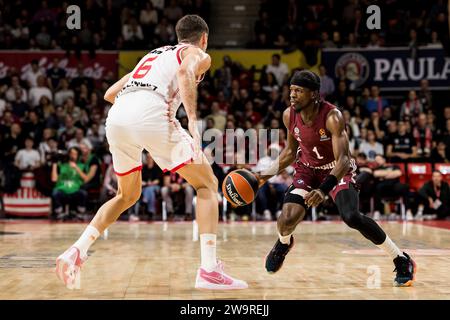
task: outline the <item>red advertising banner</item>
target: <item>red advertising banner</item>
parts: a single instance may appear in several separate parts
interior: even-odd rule
[[[9,69],[14,68],[20,73],[24,73],[31,68],[30,64],[32,60],[38,60],[40,68],[46,70],[53,66],[53,58],[59,58],[59,67],[66,69],[66,77],[71,78],[77,75],[77,67],[82,63],[85,77],[91,77],[97,81],[107,78],[107,74],[112,72],[113,80],[117,79],[118,65],[118,52],[106,52],[98,51],[93,58],[87,52],[83,52],[79,58],[73,54],[67,56],[65,51],[33,51],[6,50],[0,52],[0,78],[5,77]]]
[[[41,216],[48,217],[51,211],[51,199],[42,195],[35,187],[34,173],[24,173],[21,179],[21,187],[13,194],[5,194],[3,197],[4,210],[7,215],[19,216],[34,217]]]

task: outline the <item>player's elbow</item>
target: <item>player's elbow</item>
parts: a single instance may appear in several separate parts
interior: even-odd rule
[[[104,95],[104,100],[108,101],[106,102],[114,103],[114,96],[108,89]]]

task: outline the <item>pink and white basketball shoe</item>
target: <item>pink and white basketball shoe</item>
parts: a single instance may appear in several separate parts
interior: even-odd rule
[[[197,272],[195,287],[197,289],[220,290],[235,290],[244,289],[248,288],[248,284],[242,280],[235,279],[225,274],[224,270],[224,266],[222,262],[218,261],[217,265],[211,272],[207,272],[207,271],[200,267]]]
[[[55,269],[57,276],[64,284],[67,288],[71,290],[76,289],[80,289],[81,283],[81,267],[83,263],[87,260],[87,257],[81,258],[79,249],[75,247],[71,247],[62,254],[56,259],[56,269]]]

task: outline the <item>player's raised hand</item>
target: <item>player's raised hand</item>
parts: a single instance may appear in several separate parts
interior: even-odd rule
[[[325,200],[325,194],[319,189],[314,189],[306,195],[304,199],[307,206],[310,207],[316,207]]]

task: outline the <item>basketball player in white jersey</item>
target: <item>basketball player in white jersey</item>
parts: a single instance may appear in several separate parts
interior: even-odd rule
[[[216,259],[216,237],[218,222],[218,201],[217,197],[218,183],[210,165],[200,148],[201,138],[196,125],[197,93],[197,84],[199,80],[210,67],[211,59],[205,52],[207,46],[209,29],[204,20],[197,15],[188,15],[177,21],[176,30],[179,44],[155,49],[142,58],[133,71],[125,76],[108,89],[104,98],[113,104],[106,121],[106,132],[115,171],[118,177],[118,188],[117,195],[102,206],[78,240],[56,260],[56,272],[59,279],[70,289],[80,288],[80,271],[82,264],[86,261],[88,249],[109,225],[117,220],[119,216],[139,199],[141,194],[141,156],[143,149],[147,149],[161,169],[167,171],[176,171],[197,191],[196,217],[199,227],[201,247],[201,265],[197,273],[195,287],[201,289],[223,290],[230,289],[244,289],[248,287],[246,282],[232,278],[224,273],[222,263]],[[189,120],[189,131],[192,137],[183,130],[174,115],[182,101]]]

